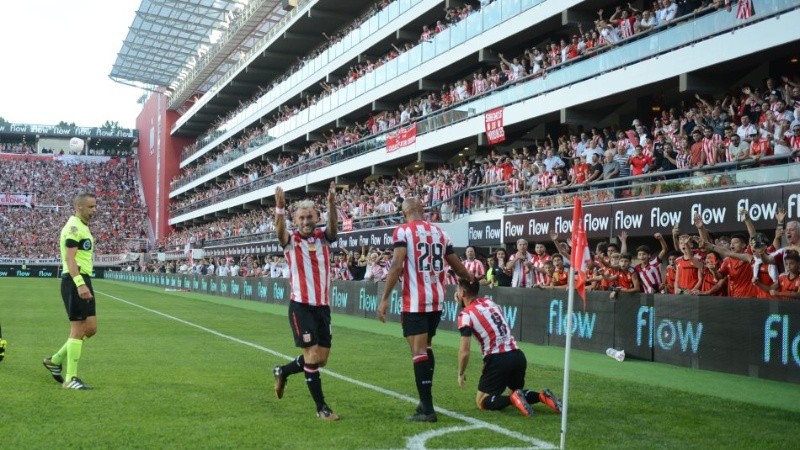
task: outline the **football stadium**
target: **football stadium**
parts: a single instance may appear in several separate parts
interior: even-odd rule
[[[107,76],[142,91],[136,126],[16,123],[0,118],[0,362],[3,448],[329,448],[333,449],[684,448],[784,449],[800,441],[800,215],[800,67],[800,0],[189,0],[142,0]]]

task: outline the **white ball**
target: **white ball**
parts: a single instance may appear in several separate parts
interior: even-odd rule
[[[71,151],[76,151],[78,152],[83,150],[84,148],[84,140],[76,137],[74,137],[70,139],[69,143],[69,147]]]

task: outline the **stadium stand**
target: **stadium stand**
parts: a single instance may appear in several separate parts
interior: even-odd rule
[[[800,149],[800,102],[796,69],[778,63],[780,51],[761,77],[743,75],[710,81],[702,72],[717,63],[701,63],[693,69],[699,77],[682,79],[687,88],[654,80],[626,107],[626,85],[613,86],[608,101],[578,99],[561,109],[561,121],[535,103],[620,68],[645,65],[690,43],[712,40],[727,31],[743,29],[777,13],[798,7],[793,3],[709,1],[636,3],[594,2],[592,11],[577,2],[520,1],[472,1],[459,8],[430,9],[425,1],[365,3],[357,19],[326,33],[283,72],[260,83],[253,93],[215,119],[180,154],[180,171],[170,180],[170,222],[176,229],[157,244],[179,261],[187,248],[214,247],[213,255],[232,253],[235,245],[271,242],[273,219],[268,197],[279,182],[297,195],[311,195],[332,178],[339,183],[337,214],[347,231],[386,227],[398,222],[398,201],[412,192],[425,200],[430,220],[463,224],[479,210],[494,216],[568,206],[578,196],[590,205],[736,186],[749,174],[796,163]],[[505,129],[507,141],[493,146],[484,135],[468,138],[450,131],[498,106],[512,107],[524,100],[535,107]],[[397,137],[411,128],[418,143],[430,134],[436,142],[402,157],[394,156]],[[216,268],[233,262],[261,268],[261,276],[269,276],[270,254],[237,255],[217,261]],[[614,289],[614,276],[600,273],[619,269],[600,254],[595,289]],[[478,48],[478,58],[455,57],[460,44],[478,35],[490,38]],[[417,18],[403,23],[400,31],[370,38],[411,10]],[[635,243],[658,247],[651,232],[633,237]],[[392,80],[411,74],[411,82],[378,91]],[[434,73],[426,68],[444,55],[454,56]],[[541,235],[537,241],[553,253],[560,248]],[[495,38],[497,24],[509,25],[514,31]],[[358,253],[349,253],[351,268],[358,263]],[[166,263],[149,266],[149,270],[168,270]],[[533,21],[522,25],[513,21],[525,17]],[[345,250],[370,253],[366,248]],[[663,283],[656,290],[671,290]]]
[[[48,259],[58,257],[58,235],[67,218],[73,213],[72,199],[77,193],[86,191],[94,193],[98,196],[98,216],[94,218],[93,233],[97,240],[96,254],[107,255],[146,251],[149,238],[147,213],[140,199],[136,163],[131,159],[124,160],[107,158],[82,163],[78,157],[60,159],[33,157],[29,159],[0,159],[0,193],[25,196],[29,199],[26,204],[0,205],[0,258]]]
[[[208,273],[265,277],[283,277],[280,252],[264,245],[274,242],[272,193],[279,183],[291,198],[308,197],[321,201],[329,181],[337,181],[337,211],[322,211],[337,216],[344,234],[387,229],[403,220],[397,211],[403,198],[413,194],[425,200],[428,219],[443,223],[462,249],[471,243],[465,229],[472,220],[513,220],[570,207],[578,197],[587,205],[624,209],[627,204],[689,199],[758,187],[776,197],[776,209],[758,211],[749,197],[729,207],[728,225],[706,216],[701,205],[674,223],[651,219],[651,226],[625,227],[617,223],[591,240],[600,247],[588,276],[594,290],[631,293],[630,276],[641,281],[636,289],[649,293],[736,295],[716,281],[731,250],[751,265],[754,296],[771,297],[784,267],[783,250],[794,246],[793,222],[800,215],[791,202],[800,177],[795,168],[800,159],[800,72],[794,51],[798,38],[765,32],[777,18],[800,8],[798,0],[644,2],[524,0],[468,1],[459,7],[428,0],[386,0],[348,5],[356,10],[329,21],[298,13],[325,5],[302,1],[279,22],[259,48],[242,49],[265,59],[244,59],[207,89],[192,96],[178,89],[170,108],[182,113],[169,130],[174,136],[191,137],[174,146],[164,182],[170,191],[159,207],[169,218],[170,232],[160,231],[154,243],[163,260],[132,266],[131,270]],[[2,168],[0,191],[35,193],[38,207],[4,207],[4,223],[36,223],[41,231],[60,220],[61,208],[40,208],[41,204],[65,206],[69,192],[35,190],[25,176],[57,171],[24,160]],[[485,268],[493,267],[497,247],[513,252],[516,238],[528,239],[532,248],[542,246],[534,276],[538,288],[562,288],[562,264],[547,262],[564,250],[565,229],[512,236],[502,229],[503,237],[477,249]],[[335,279],[380,279],[387,244],[367,245],[345,245],[333,256]],[[104,237],[141,238],[147,235],[137,194],[111,201],[108,210],[124,222],[100,230]],[[135,165],[108,163],[83,169],[109,179],[99,192],[123,193],[136,187]],[[46,255],[48,246],[33,236],[15,236],[12,225],[0,253],[8,254],[11,242],[28,239],[30,255]],[[676,265],[688,258],[696,269],[696,287],[675,279]],[[503,138],[496,141],[490,118],[499,111]],[[108,253],[124,251],[124,241],[105,239]],[[206,260],[186,261],[188,250],[206,249]],[[17,144],[0,147],[6,153],[26,153],[31,149]],[[734,250],[730,243],[740,232],[747,242]],[[684,254],[659,254],[662,233],[668,250]],[[281,62],[263,71],[269,54]],[[751,32],[768,40],[742,40]],[[726,48],[715,54],[698,52],[711,48]],[[248,64],[259,78],[246,78]],[[227,102],[214,95],[226,89]],[[314,36],[302,27],[316,26]]]

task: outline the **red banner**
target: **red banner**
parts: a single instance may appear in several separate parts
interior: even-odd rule
[[[503,119],[504,109],[501,107],[489,111],[485,113],[485,131],[490,145],[493,145],[502,142],[506,139],[503,126]]]
[[[393,152],[401,148],[415,144],[417,133],[416,123],[406,127],[401,127],[398,131],[389,133],[387,134],[386,145],[387,153]]]

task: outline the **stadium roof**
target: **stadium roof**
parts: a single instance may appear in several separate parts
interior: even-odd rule
[[[189,78],[190,90],[204,92],[236,62],[243,49],[247,50],[275,24],[279,22],[285,12],[280,6],[280,0],[143,0],[118,54],[110,75],[112,80],[150,90],[171,89]]]

